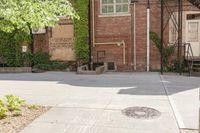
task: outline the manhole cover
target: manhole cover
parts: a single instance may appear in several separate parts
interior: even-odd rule
[[[151,119],[159,117],[161,114],[160,112],[152,108],[144,107],[130,107],[128,108],[127,108],[123,110],[122,109],[122,114],[129,117],[139,119]]]

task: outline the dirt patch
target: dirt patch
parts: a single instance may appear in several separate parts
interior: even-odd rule
[[[12,113],[8,114],[9,115],[5,118],[0,120],[0,133],[17,133],[19,132],[25,127],[29,124],[35,119],[50,109],[50,107],[45,107],[37,106],[37,108],[31,108],[26,105],[21,108],[21,114]]]

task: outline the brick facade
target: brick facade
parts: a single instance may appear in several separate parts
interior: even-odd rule
[[[133,25],[134,21],[132,16],[133,14],[133,5],[130,5],[130,13],[124,15],[102,15],[100,12],[100,0],[95,0],[95,5],[94,3],[95,9],[94,27],[95,39],[95,43],[108,43],[108,44],[92,46],[92,56],[93,62],[115,62],[118,71],[132,71],[134,66],[133,61],[134,60],[133,55],[133,39],[134,35],[133,30]],[[142,71],[146,70],[146,54],[147,50],[146,45],[147,37],[146,28],[147,24],[146,1],[140,1],[140,0],[136,3],[135,7],[136,21],[135,19],[136,30],[135,28],[136,34],[136,61],[137,61],[136,65],[137,71]],[[157,32],[160,36],[160,7],[159,0],[151,0],[151,22],[150,20],[151,26],[151,31]],[[158,50],[151,41],[150,54],[150,69],[154,70],[160,68],[160,54]],[[107,45],[111,42],[119,42],[121,41],[124,40],[126,45],[125,50],[125,65],[123,62],[123,47],[115,45]],[[185,10],[191,11],[200,10],[185,0],[183,5],[186,5],[182,8]],[[165,37],[165,44],[169,43],[169,25],[167,25],[164,33]],[[98,52],[102,52],[100,51],[105,51],[105,58],[99,60],[97,57]],[[170,4],[172,9],[175,3],[172,1]],[[169,14],[165,10],[165,18],[167,18]],[[168,21],[165,19],[165,25]]]
[[[146,71],[146,56],[147,50],[146,46],[147,36],[146,30],[147,22],[147,16],[146,9],[147,5],[146,1],[142,1],[138,0],[135,4],[135,29],[134,29],[133,4],[130,4],[130,11],[128,14],[122,15],[117,14],[113,15],[102,15],[100,9],[100,0],[94,0],[94,24],[95,25],[91,24],[93,29],[94,25],[94,31],[95,38],[92,38],[92,43],[96,45],[91,45],[92,63],[105,62],[115,62],[115,68],[119,71],[134,71],[134,67],[138,68],[136,71]],[[150,22],[151,28],[150,30],[160,35],[160,0],[151,0],[151,18]],[[38,51],[40,48],[44,51],[49,53],[49,30],[46,34],[34,35],[34,51]],[[151,40],[150,49],[150,69],[155,70],[160,69],[160,55],[159,51],[155,46]],[[183,6],[183,11],[199,11],[199,9],[194,6],[186,0],[185,0]],[[164,24],[166,25],[164,36],[165,36],[164,41],[167,45],[169,41],[169,25],[166,18]],[[170,8],[176,12],[178,8],[174,9],[175,5],[176,5],[175,1],[170,1],[172,2],[168,2]],[[165,7],[165,18],[170,17]],[[123,45],[116,43],[119,42],[125,41],[125,51]],[[134,51],[134,40],[133,42],[134,34],[135,36],[136,46]],[[134,54],[136,54],[136,66],[134,66]],[[93,20],[93,16],[91,16],[91,21]],[[93,30],[91,30],[91,34],[93,34]],[[133,31],[135,30],[135,35]],[[136,53],[133,52],[136,51]]]

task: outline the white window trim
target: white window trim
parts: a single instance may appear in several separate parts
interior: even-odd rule
[[[100,13],[102,17],[107,15],[112,16],[127,16],[127,14],[130,14],[130,3],[128,3],[128,12],[116,12],[116,5],[120,5],[120,4],[117,4],[116,1],[117,0],[114,0],[114,12],[112,13],[103,13],[102,10],[103,3],[102,5],[102,0],[100,0]],[[121,4],[125,4],[126,3],[121,3]],[[109,5],[109,4],[108,3],[108,5]]]

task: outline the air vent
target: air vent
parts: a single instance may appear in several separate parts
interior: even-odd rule
[[[108,68],[106,68],[110,71],[114,71],[115,69],[115,63],[113,62],[108,62],[107,65]]]

